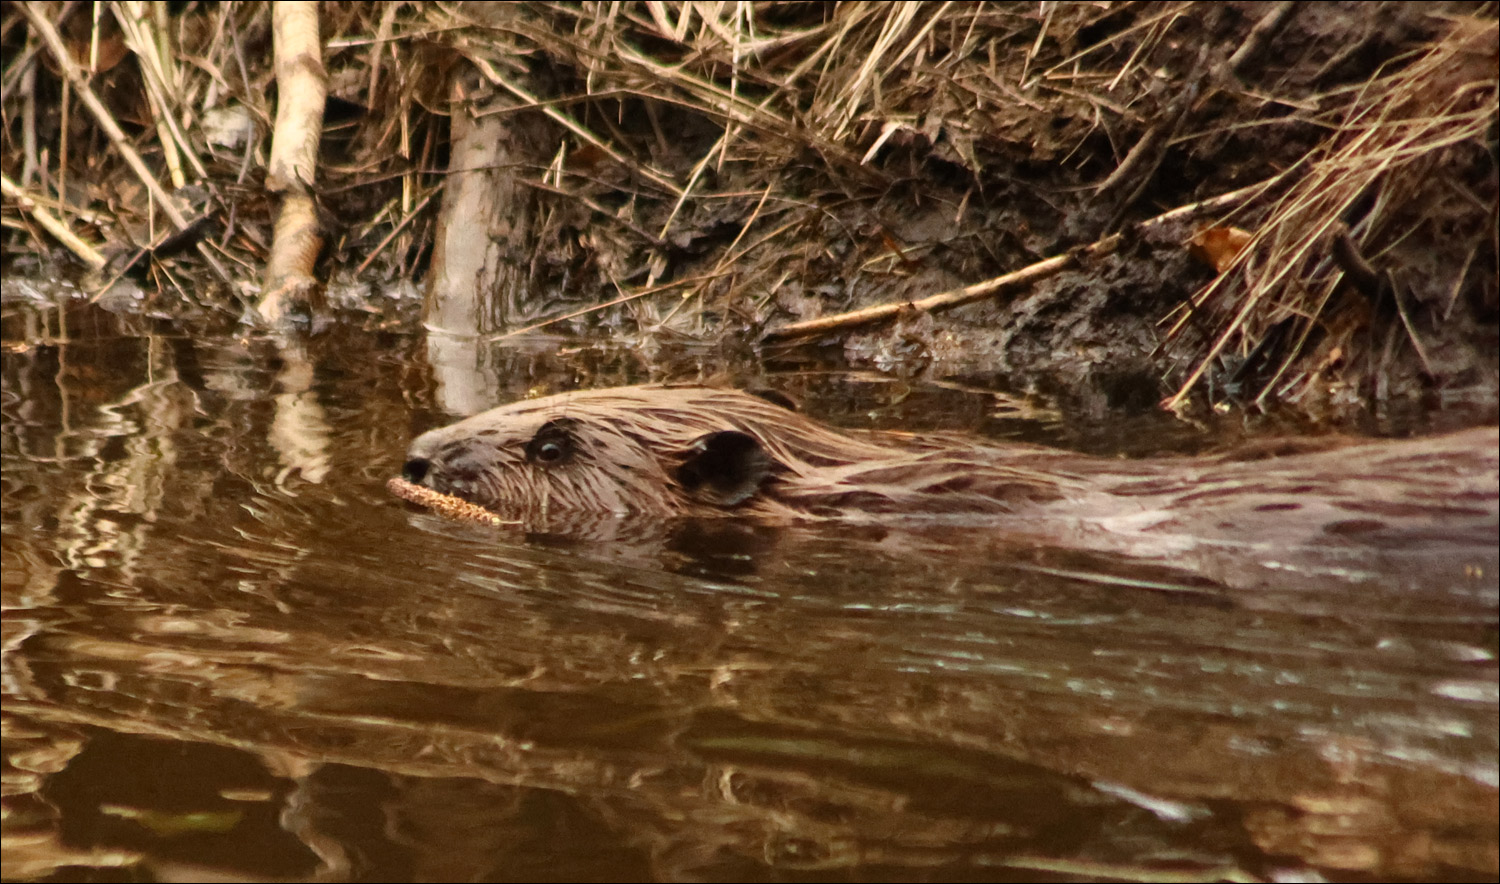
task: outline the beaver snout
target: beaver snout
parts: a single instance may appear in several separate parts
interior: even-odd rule
[[[410,444],[402,470],[402,478],[409,483],[442,492],[479,505],[494,505],[497,501],[490,500],[491,474],[497,462],[497,454],[485,440],[468,437],[452,438],[452,434],[440,429],[423,434]]]
[[[421,434],[409,444],[402,470],[402,478],[411,483],[421,485],[430,485],[429,480],[434,473],[434,459],[439,457],[439,453],[442,448],[441,430],[435,430]]]

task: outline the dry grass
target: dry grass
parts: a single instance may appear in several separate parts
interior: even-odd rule
[[[0,149],[20,191],[53,207],[84,244],[94,243],[111,258],[113,271],[94,283],[100,288],[132,266],[143,266],[163,293],[175,293],[183,304],[214,307],[239,315],[233,300],[251,294],[247,280],[257,275],[271,237],[265,194],[258,186],[267,162],[274,93],[270,51],[270,4],[221,4],[180,16],[161,3],[113,2],[84,7],[36,3],[5,5],[4,142]],[[320,184],[326,204],[339,205],[343,196],[360,193],[360,221],[335,244],[336,254],[364,253],[394,226],[405,238],[386,243],[398,271],[411,271],[431,235],[410,217],[438,183],[435,120],[421,109],[427,84],[400,74],[413,61],[410,45],[393,52],[396,5],[331,7],[324,20],[328,66],[337,72],[344,97],[353,96],[373,112],[332,131],[342,143],[361,145],[350,157],[333,157]],[[195,239],[205,261],[231,269],[217,271],[220,287],[181,283],[157,251],[184,233]],[[72,58],[89,95],[57,75],[60,53]],[[7,212],[6,226],[26,229],[25,222]],[[113,132],[111,149],[98,149],[104,135]],[[371,186],[384,199],[370,206]],[[52,246],[46,239],[34,243],[43,252]]]
[[[552,152],[518,171],[538,194],[535,315],[550,322],[707,339],[758,334],[777,324],[972,285],[1101,238],[1125,224],[1274,177],[1279,186],[1229,220],[1256,236],[1237,264],[1163,321],[1179,404],[1230,357],[1250,354],[1290,318],[1296,327],[1261,395],[1286,395],[1304,382],[1313,338],[1333,327],[1345,275],[1329,244],[1338,224],[1347,223],[1353,248],[1377,268],[1399,263],[1391,252],[1421,220],[1412,209],[1451,153],[1494,137],[1495,18],[1455,20],[1447,35],[1367,76],[1339,79],[1360,48],[1276,45],[1288,4],[1248,11],[1210,3],[707,2],[638,1],[486,5],[322,3],[331,109],[317,191],[331,230],[323,265],[392,277],[421,276],[427,264],[448,147],[447,115],[457,102],[483,107],[492,95],[507,95],[518,120],[542,117],[555,133]],[[238,315],[270,243],[270,204],[262,188],[273,111],[268,3],[173,7],[120,0],[96,5],[6,4],[1,25],[6,248],[50,250],[55,242],[32,209],[73,233],[80,256],[103,243],[111,274],[142,267],[165,296]],[[1213,144],[1276,128],[1325,133],[1311,153],[1217,165]],[[22,11],[54,21],[67,53],[84,65],[104,110],[89,112]],[[177,281],[200,260],[168,248],[184,229],[201,237],[202,260],[220,263],[221,286]],[[1445,313],[1425,295],[1396,300],[1403,326],[1420,351],[1424,315]],[[902,235],[901,223],[919,211],[952,219],[944,241]],[[1476,240],[1470,272],[1494,286],[1493,245]],[[1239,79],[1263,50],[1281,60],[1253,85]],[[1493,219],[1493,194],[1476,193],[1474,215]]]
[[[1262,392],[1262,400],[1273,394],[1296,365],[1295,359],[1347,276],[1330,244],[1346,221],[1359,248],[1365,255],[1377,255],[1407,228],[1424,220],[1412,217],[1411,203],[1450,147],[1480,142],[1494,126],[1500,99],[1500,83],[1497,79],[1497,29],[1494,20],[1459,19],[1449,32],[1408,66],[1323,99],[1336,108],[1328,113],[1331,135],[1293,172],[1294,183],[1273,207],[1238,260],[1179,313],[1170,331],[1174,337],[1188,327],[1191,312],[1210,305],[1221,307],[1213,341],[1169,404],[1177,407],[1225,349],[1251,353],[1274,326],[1289,317],[1299,318],[1298,336]],[[1390,293],[1418,355],[1427,360],[1397,282],[1393,281]]]
[[[878,162],[882,150],[919,138],[942,143],[954,160],[979,174],[983,115],[1019,101],[1045,108],[1020,93],[1033,92],[1066,102],[1069,117],[1097,115],[1098,106],[1130,107],[1147,81],[1136,64],[1182,6],[1174,5],[1101,44],[1067,55],[1050,38],[1062,33],[1053,10],[966,3],[532,3],[523,15],[481,17],[453,4],[325,4],[323,15],[331,96],[355,104],[330,132],[336,149],[325,151],[320,193],[348,225],[331,251],[367,265],[383,251],[396,275],[419,269],[431,231],[414,213],[430,202],[439,178],[454,55],[471,64],[489,84],[539,108],[570,135],[536,181],[585,201],[598,200],[601,188],[575,171],[578,154],[600,155],[631,174],[629,184],[610,177],[605,187],[647,203],[621,221],[655,240],[630,246],[651,248],[688,225],[681,217],[690,203],[740,198],[708,185],[734,164],[753,165],[773,180],[747,200],[758,207],[735,240],[737,247],[764,248],[807,236],[823,221],[819,199],[870,198],[889,183]],[[270,228],[252,186],[263,168],[273,114],[267,3],[214,6],[194,15],[170,16],[162,5],[113,1],[89,21],[73,9],[61,23],[69,52],[114,87],[118,103],[109,109],[150,159],[134,176],[165,203],[164,191],[206,186],[212,197],[183,218],[234,216],[236,229],[213,247],[246,277],[263,261]],[[17,185],[33,198],[52,188],[62,214],[100,239],[146,252],[169,233],[149,228],[150,205],[130,194],[68,192],[67,183],[81,174],[120,192],[114,158],[84,158],[66,142],[76,98],[62,88],[60,120],[48,120],[35,103],[53,84],[36,63],[48,55],[7,6],[7,56],[3,153],[22,169]],[[1114,55],[1139,32],[1146,36],[1124,66],[1107,70],[1109,98],[1090,94],[1087,60]],[[527,65],[542,57],[577,85],[563,94],[540,95],[526,84]],[[668,128],[688,116],[714,127],[719,135],[691,157]],[[1070,11],[1069,32],[1111,14],[1106,7]],[[751,236],[753,223],[779,227],[780,234]],[[56,15],[56,8],[30,3],[39,16]],[[652,203],[671,200],[665,213]]]

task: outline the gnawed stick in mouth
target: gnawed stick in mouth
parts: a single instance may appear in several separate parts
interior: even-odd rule
[[[429,509],[438,514],[450,518],[496,526],[522,524],[517,520],[507,520],[485,508],[463,499],[412,483],[402,478],[395,477],[388,480],[387,489],[396,496]]]

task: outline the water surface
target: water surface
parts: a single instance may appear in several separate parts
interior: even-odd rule
[[[576,543],[450,523],[389,498],[383,488],[413,434],[450,418],[455,389],[468,399],[644,380],[651,372],[624,349],[543,341],[490,351],[470,384],[426,341],[406,334],[338,331],[299,346],[12,298],[5,308],[3,475],[5,874],[7,880],[238,879],[414,880],[1300,878],[1494,879],[1498,870],[1496,637],[1494,595],[1436,591],[1418,603],[1365,586],[1247,595],[1173,582],[1125,561],[1008,546],[994,537],[829,527],[775,530],[735,524],[691,524],[639,543]],[[772,378],[839,423],[987,429],[1023,422],[982,393],[791,373]]]

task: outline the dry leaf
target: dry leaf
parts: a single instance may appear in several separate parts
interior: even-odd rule
[[[1205,229],[1197,233],[1189,242],[1190,251],[1193,256],[1215,268],[1217,272],[1222,272],[1230,266],[1249,242],[1253,234],[1242,229],[1233,227],[1215,227]]]

